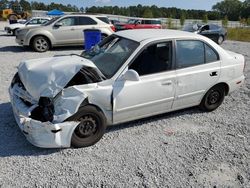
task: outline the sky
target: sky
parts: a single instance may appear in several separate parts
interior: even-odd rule
[[[219,0],[37,0],[35,1],[42,2],[48,4],[52,2],[57,3],[61,3],[66,5],[68,4],[75,5],[80,8],[81,7],[102,6],[131,6],[140,4],[143,5],[147,5],[152,6],[150,5],[155,5],[159,7],[175,7],[185,9],[196,9],[207,10],[211,10],[213,5],[221,1]],[[29,0],[30,3],[33,0]]]

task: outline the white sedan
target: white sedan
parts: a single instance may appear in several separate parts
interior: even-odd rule
[[[49,17],[36,17],[32,18],[24,22],[17,23],[11,24],[5,27],[4,30],[8,33],[14,35],[16,35],[16,32],[17,30],[22,28],[34,26],[38,26],[47,22],[52,19]]]
[[[108,37],[88,52],[84,52],[80,55],[75,55],[52,57],[21,62],[9,89],[10,97],[16,121],[26,137],[31,143],[39,147],[53,148],[62,147],[84,147],[92,145],[99,141],[105,132],[107,126],[193,106],[198,106],[205,111],[212,111],[219,107],[223,101],[224,97],[241,86],[244,81],[243,71],[245,64],[244,56],[223,49],[211,40],[200,35],[180,31],[143,29],[141,30],[130,30],[118,32]]]

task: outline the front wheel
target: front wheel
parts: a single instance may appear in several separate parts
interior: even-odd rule
[[[93,106],[83,106],[85,107],[81,107],[77,113],[68,119],[68,121],[79,121],[78,125],[75,129],[72,135],[71,141],[71,145],[74,147],[78,148],[83,147],[87,147],[93,145],[99,141],[101,139],[105,132],[106,128],[106,119],[102,112]]]
[[[210,89],[209,90],[205,95],[202,100],[199,107],[203,110],[206,111],[212,111],[218,108],[222,103],[224,99],[225,95],[225,88],[222,86],[218,86],[220,85],[216,86],[215,86]]]
[[[47,38],[46,38],[42,36],[39,36],[35,37],[32,43],[32,46],[35,51],[40,52],[47,52],[45,51],[49,50],[50,46],[50,44]]]

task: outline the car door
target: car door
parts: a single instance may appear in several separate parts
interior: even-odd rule
[[[139,80],[135,81],[125,80],[122,76],[116,80],[114,84],[113,95],[113,122],[118,123],[141,118],[165,112],[171,110],[175,92],[175,88],[176,76],[175,71],[171,68],[172,62],[172,42],[165,42],[151,45],[145,48],[135,59],[128,67],[128,68],[136,71],[139,75]],[[155,47],[155,50],[149,49]]]
[[[77,43],[79,39],[79,31],[77,30],[78,24],[78,17],[73,16],[71,17],[67,17],[63,18],[54,24],[51,31],[52,34],[55,39],[55,44],[58,45],[64,45],[77,44]]]
[[[176,40],[176,65],[177,85],[175,99],[173,106],[174,109],[179,109],[191,106],[198,105],[208,89],[215,85],[219,78],[220,74],[220,66],[221,62],[218,53],[209,45],[201,41],[197,40]]]

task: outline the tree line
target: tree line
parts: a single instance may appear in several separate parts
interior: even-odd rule
[[[45,4],[41,2],[33,1],[30,3],[25,0],[20,0],[19,3],[25,11],[36,10],[47,10],[58,9],[62,11],[71,12],[101,13],[106,14],[111,14],[128,16],[139,17],[164,18],[187,19],[202,19],[215,20],[226,19],[234,21],[250,19],[250,0],[246,0],[243,2],[239,0],[225,0],[217,3],[213,6],[211,11],[199,10],[189,10],[181,9],[173,7],[158,7],[154,5],[152,6],[144,6],[140,4],[136,6],[121,7],[115,6],[102,6],[104,7],[95,6],[83,8],[84,7],[78,8],[80,7],[69,5],[71,4],[65,5],[52,2],[51,4]],[[0,0],[0,11],[10,6],[10,7],[18,3],[17,1]]]

